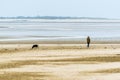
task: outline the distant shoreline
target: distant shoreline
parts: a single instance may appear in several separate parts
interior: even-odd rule
[[[55,37],[51,36],[53,37],[49,36],[45,37],[41,36],[42,37],[26,37],[22,38],[21,36],[21,38],[13,37],[14,38],[10,37],[1,37],[0,42],[0,44],[86,44],[86,38],[85,37],[83,38],[66,37],[61,37],[57,36],[59,37]],[[91,37],[91,44],[120,44],[120,37],[110,37],[106,38],[106,37],[101,38]]]
[[[70,41],[66,40],[15,40],[11,41],[0,41],[0,44],[86,44],[86,41],[81,40],[83,41],[78,40],[80,41],[76,40],[77,41],[73,40],[68,40]],[[94,41],[95,40],[91,41],[91,44],[120,44],[120,41],[119,40],[113,41],[108,41],[100,40],[102,41],[98,40]]]
[[[108,18],[94,17],[77,17],[63,16],[23,16],[9,17],[3,17],[5,16],[2,17],[1,15],[0,19],[106,19],[107,21]]]

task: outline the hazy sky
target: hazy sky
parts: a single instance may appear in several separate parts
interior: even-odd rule
[[[83,17],[98,17],[115,18],[120,18],[120,0],[0,0],[0,16],[37,16],[35,15],[44,16],[74,16],[78,17],[76,16]]]

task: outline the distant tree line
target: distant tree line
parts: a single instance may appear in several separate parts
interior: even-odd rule
[[[15,17],[0,17],[0,19],[108,19],[106,18],[100,18],[86,17],[69,17],[55,16],[33,16],[35,17],[27,16],[28,17],[24,16],[19,16]]]

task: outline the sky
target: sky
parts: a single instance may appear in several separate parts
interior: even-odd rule
[[[17,16],[63,16],[80,17],[94,17],[111,18],[119,18],[120,20],[120,0],[0,0],[0,16],[8,17]]]

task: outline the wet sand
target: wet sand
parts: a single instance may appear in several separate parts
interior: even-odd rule
[[[0,80],[120,80],[120,44],[91,44],[90,48],[88,48],[87,49],[86,44],[39,44],[39,48],[33,49],[31,49],[32,45],[33,44],[1,44],[0,47]]]

